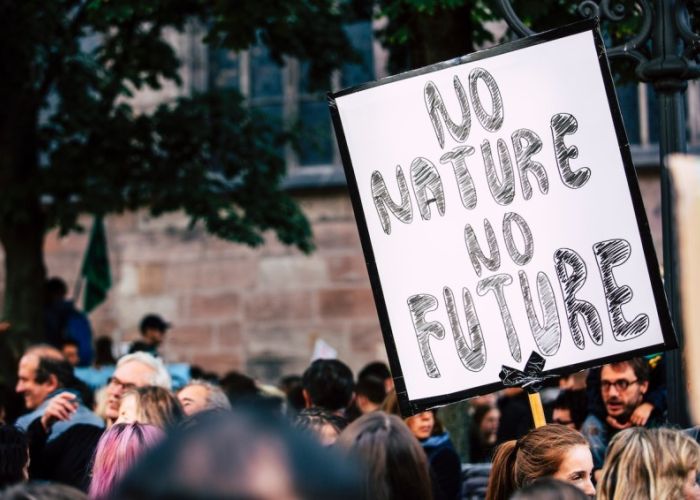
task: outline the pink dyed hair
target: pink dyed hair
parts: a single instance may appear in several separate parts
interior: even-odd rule
[[[99,440],[95,453],[93,464],[92,475],[88,496],[92,499],[102,499],[108,497],[117,483],[131,468],[144,452],[153,447],[163,439],[164,435],[163,431],[155,426],[146,424],[135,423],[131,424],[116,424],[106,431]]]

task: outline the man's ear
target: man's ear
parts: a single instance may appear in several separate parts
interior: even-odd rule
[[[649,385],[649,381],[643,381],[645,382],[640,382],[640,390],[642,394],[646,394]]]
[[[305,408],[310,408],[314,405],[309,394],[307,390],[306,389],[302,389],[302,393],[304,398],[305,404]]]
[[[52,392],[59,388],[59,383],[57,378],[55,374],[50,374],[46,383],[51,389]]]

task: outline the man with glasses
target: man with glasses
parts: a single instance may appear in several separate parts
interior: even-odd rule
[[[605,365],[600,371],[600,392],[605,413],[603,420],[594,414],[589,414],[583,424],[581,432],[588,440],[592,451],[595,470],[602,467],[607,446],[614,435],[621,430],[638,425],[638,420],[632,418],[636,410],[643,405],[650,405],[643,399],[649,388],[649,365],[645,358],[635,358],[627,361]],[[649,417],[645,423],[646,428],[659,426],[662,422],[661,416],[655,411],[651,411]]]
[[[128,390],[134,388],[148,386],[159,386],[171,390],[171,378],[162,360],[144,352],[136,352],[120,358],[107,387],[107,402],[105,414],[110,425],[116,421],[119,415],[119,407],[122,394]]]

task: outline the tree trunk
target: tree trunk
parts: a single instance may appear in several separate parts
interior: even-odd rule
[[[2,319],[11,323],[11,328],[0,336],[0,382],[12,383],[16,375],[17,361],[26,347],[32,344],[42,342],[44,337],[43,326],[44,285],[46,274],[43,257],[44,222],[37,200],[34,207],[19,220],[5,220],[0,229],[0,237],[5,255],[5,282],[4,303]]]

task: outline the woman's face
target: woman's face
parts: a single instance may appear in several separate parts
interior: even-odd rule
[[[690,470],[687,475],[686,480],[683,486],[683,490],[684,500],[700,500],[700,485],[698,485],[697,479],[698,471],[694,470]]]
[[[434,415],[430,410],[407,418],[405,421],[412,433],[417,439],[422,440],[429,438],[432,433],[434,425]]]
[[[500,412],[497,408],[493,408],[486,413],[486,414],[483,418],[480,425],[480,433],[485,443],[490,445],[496,442],[500,418]]]
[[[592,478],[593,464],[591,452],[587,445],[575,445],[567,451],[559,468],[553,476],[555,478],[572,484],[580,489],[587,495],[591,496],[595,495],[595,489],[592,482]]]
[[[138,411],[136,399],[133,395],[127,395],[121,398],[119,409],[118,418],[115,423],[125,423],[129,424],[133,423],[138,422]]]

